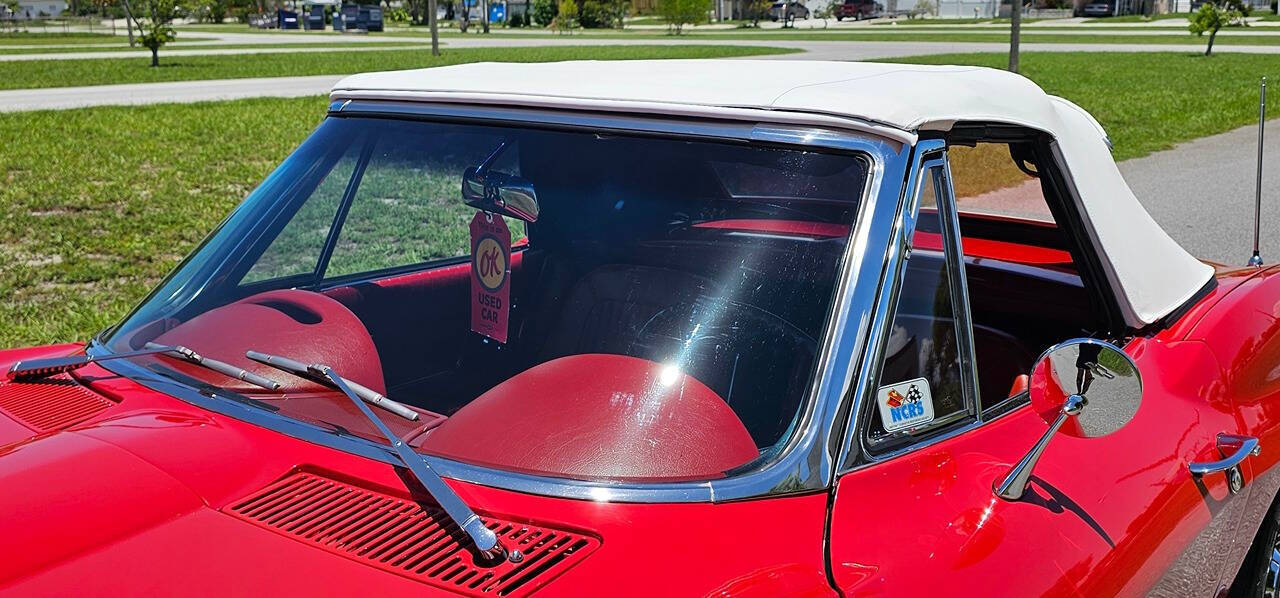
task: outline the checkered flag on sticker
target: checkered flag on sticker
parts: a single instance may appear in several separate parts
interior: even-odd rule
[[[913,384],[909,388],[906,397],[906,402],[919,402],[922,397],[921,393],[917,385]]]

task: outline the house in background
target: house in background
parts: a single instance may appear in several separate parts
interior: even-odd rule
[[[60,16],[63,12],[67,10],[68,6],[66,0],[19,0],[17,9],[12,17],[18,19],[30,19],[52,17]]]

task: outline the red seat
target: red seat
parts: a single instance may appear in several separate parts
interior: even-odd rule
[[[748,463],[759,454],[746,428],[723,399],[693,377],[666,368],[661,364],[629,356],[582,353],[548,361],[514,376],[475,399],[426,436],[421,445],[423,451],[473,463],[533,473],[585,479],[695,479],[721,476],[723,471]]]

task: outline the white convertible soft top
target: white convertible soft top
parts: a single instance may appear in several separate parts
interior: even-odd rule
[[[1049,133],[1057,140],[1079,195],[1082,214],[1128,325],[1141,329],[1182,306],[1210,281],[1214,270],[1187,253],[1154,222],[1129,189],[1111,157],[1103,129],[1090,115],[1066,100],[1048,95],[1024,77],[1003,71],[976,67],[906,65],[875,63],[744,60],[659,60],[655,61],[584,61],[545,63],[479,63],[427,69],[360,74],[343,79],[333,88],[332,99],[378,99],[518,106],[748,120],[856,129],[913,144],[919,130],[947,130],[959,120],[1021,125]]]

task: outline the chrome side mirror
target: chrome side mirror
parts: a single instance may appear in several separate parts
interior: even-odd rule
[[[1059,432],[1082,438],[1095,438],[1114,433],[1133,419],[1141,403],[1142,383],[1137,366],[1120,348],[1104,341],[1083,338],[1070,340],[1051,347],[1042,354],[1031,373],[1030,390],[1032,406],[1049,422],[1049,428],[1024,458],[1020,460],[994,488],[996,495],[1007,500],[1017,500],[1022,497],[1035,466],[1052,437]]]

